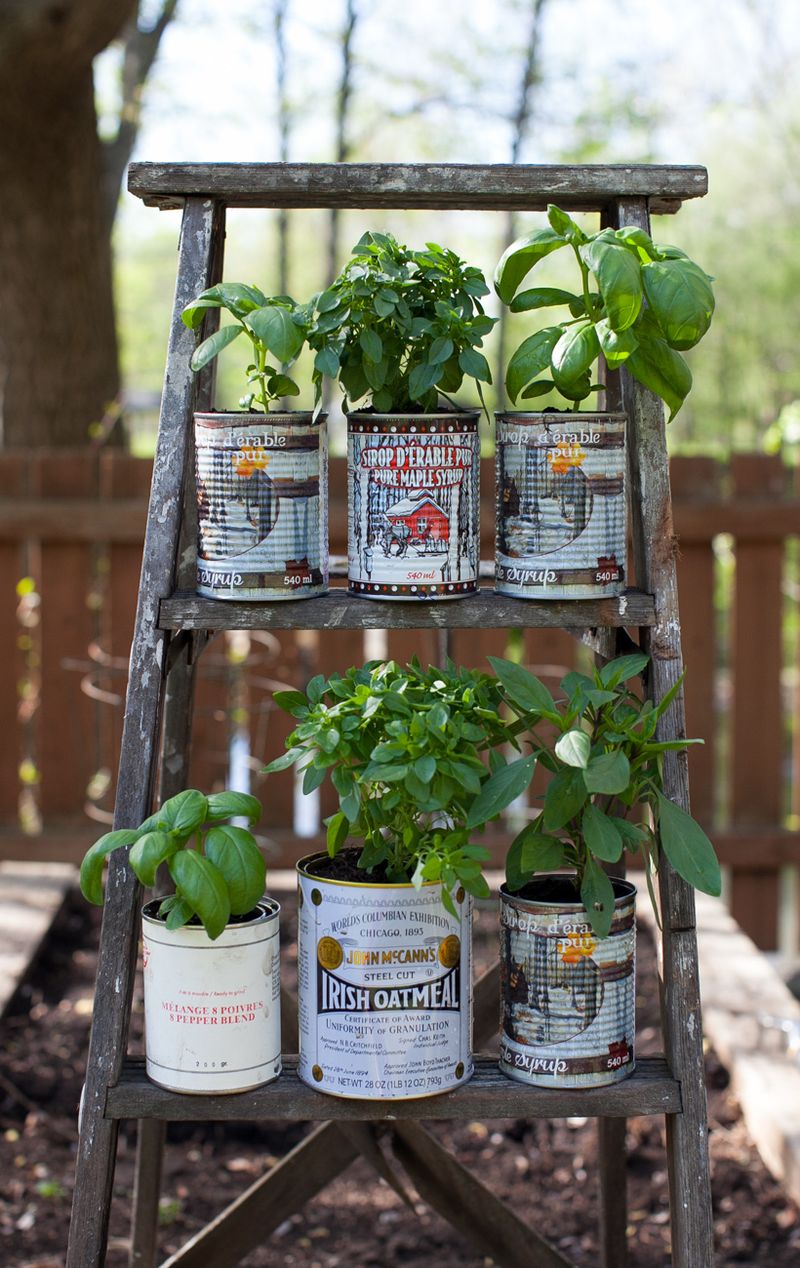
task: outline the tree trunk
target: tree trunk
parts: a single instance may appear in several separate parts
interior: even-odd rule
[[[97,132],[92,67],[93,57],[115,37],[136,7],[135,0],[66,0],[56,6],[47,0],[5,0],[0,15],[0,261],[0,444],[5,447],[84,444],[119,390],[113,306],[110,235],[103,194],[103,151]]]

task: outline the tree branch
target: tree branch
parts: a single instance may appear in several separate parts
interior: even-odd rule
[[[104,143],[104,173],[103,178],[106,209],[109,226],[113,223],[123,176],[138,136],[141,118],[142,90],[156,58],[163,34],[176,13],[178,0],[163,0],[161,11],[152,27],[143,30],[138,23],[138,9],[122,33],[123,57],[121,76],[121,103],[119,120],[115,136]]]

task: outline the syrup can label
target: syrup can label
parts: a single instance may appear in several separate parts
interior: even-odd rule
[[[532,598],[593,598],[617,595],[624,589],[626,556],[625,415],[544,413],[540,414],[497,414],[497,504],[496,591],[509,595]]]
[[[348,576],[350,593],[364,597],[400,600],[457,598],[477,591],[479,555],[479,466],[478,415],[474,413],[391,416],[353,414],[348,417]]]
[[[323,880],[305,871],[312,858],[299,863],[298,976],[300,1053],[299,1078],[318,1090],[335,1096],[374,1099],[426,1097],[458,1086],[471,1076],[471,898],[461,890],[454,897],[460,918],[456,920],[443,908],[440,885],[364,885]]]
[[[625,882],[626,893],[616,904],[610,935],[599,940],[586,920],[585,912],[574,903],[559,912],[556,905],[518,898],[501,889],[501,973],[502,995],[501,1070],[512,1078],[538,1086],[579,1088],[613,1083],[629,1075],[634,1069],[635,890]]]
[[[200,414],[195,416],[198,539],[197,590],[206,597],[239,600],[279,600],[312,597],[326,592],[328,576],[327,520],[327,458],[325,417],[312,422],[310,414],[248,415]]]

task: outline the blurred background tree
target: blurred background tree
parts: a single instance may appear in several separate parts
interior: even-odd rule
[[[162,0],[154,14],[138,15],[145,6],[130,0],[5,0],[0,9],[0,182],[4,203],[0,226],[0,423],[3,447],[81,444],[93,429],[113,420],[119,382],[112,288],[111,236],[121,180],[138,133],[142,89],[178,0]],[[98,134],[93,67],[95,57],[117,38],[122,48],[118,117],[112,134],[105,139]]]

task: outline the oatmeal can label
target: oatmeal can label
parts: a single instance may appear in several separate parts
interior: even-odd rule
[[[623,414],[510,413],[496,415],[497,522],[495,588],[502,594],[538,599],[591,598],[619,595],[624,588],[626,555],[625,418]]]
[[[454,919],[442,905],[440,885],[364,885],[324,880],[309,872],[322,855],[299,862],[298,983],[300,1050],[298,1076],[319,1091],[342,1097],[380,1099],[424,1097],[455,1088],[471,1077],[471,898],[461,889],[453,896],[460,918]]]
[[[198,517],[197,590],[205,597],[240,600],[280,600],[312,597],[326,592],[328,577],[327,451],[325,418],[322,414],[314,422],[310,413],[247,414],[195,414],[196,478]]]
[[[501,886],[501,972],[502,994],[501,1070],[514,1079],[534,1085],[564,1088],[598,1086],[618,1082],[634,1069],[635,945],[635,888],[627,882],[615,881],[616,904],[610,934],[600,940],[594,935],[580,904],[547,903],[516,897]]]
[[[213,942],[201,926],[189,925],[171,931],[154,916],[161,902],[157,899],[145,905],[142,922],[143,944],[146,1068],[152,1082],[174,1091],[211,1094],[244,1091],[272,1081],[281,1071],[279,948],[279,905],[267,898],[258,905],[258,917],[230,926]]]
[[[348,570],[349,592],[358,596],[390,600],[451,599],[474,593],[478,587],[479,543],[479,449],[477,412],[423,415],[393,415],[351,414],[348,418]]]

